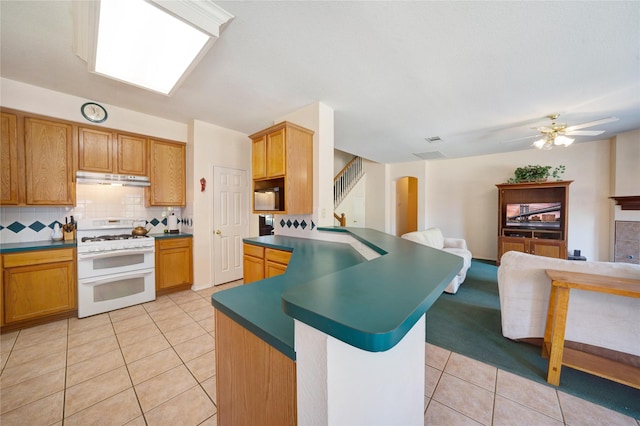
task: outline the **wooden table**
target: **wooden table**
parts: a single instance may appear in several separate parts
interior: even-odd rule
[[[640,389],[640,368],[577,350],[564,347],[565,334],[570,290],[575,289],[622,296],[627,297],[640,298],[640,280],[555,270],[546,270],[547,275],[551,278],[552,282],[542,352],[542,356],[549,359],[547,382],[555,386],[559,386],[561,369],[563,365],[634,387]]]

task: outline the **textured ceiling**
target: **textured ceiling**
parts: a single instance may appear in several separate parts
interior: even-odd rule
[[[575,143],[609,138],[617,133],[640,129],[640,2],[416,2],[293,2],[249,1],[216,3],[235,16],[198,66],[170,98],[88,73],[85,63],[72,52],[71,1],[0,1],[1,58],[0,71],[2,77],[185,123],[197,119],[249,134],[270,125],[275,118],[319,100],[335,110],[335,147],[341,150],[383,163],[414,161],[418,152],[425,158],[449,158],[528,149],[534,138],[520,139],[537,134],[531,127],[549,124],[546,114],[561,112],[559,121],[574,125],[615,115],[620,120],[588,129],[606,130],[602,136],[577,138]],[[428,143],[424,138],[440,136],[441,142]]]

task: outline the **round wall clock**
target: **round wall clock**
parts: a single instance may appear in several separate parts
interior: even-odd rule
[[[92,122],[96,123],[100,123],[106,121],[108,116],[106,109],[102,106],[96,103],[91,102],[87,102],[81,106],[81,112],[85,119]]]

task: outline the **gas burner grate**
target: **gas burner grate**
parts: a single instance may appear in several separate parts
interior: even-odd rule
[[[95,242],[106,241],[123,240],[143,238],[150,238],[147,236],[135,236],[131,234],[120,234],[116,235],[111,235],[93,236],[83,237],[80,242]]]

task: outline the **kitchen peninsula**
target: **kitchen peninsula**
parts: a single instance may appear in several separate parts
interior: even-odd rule
[[[220,424],[250,424],[259,421],[266,424],[390,423],[414,423],[422,421],[424,398],[424,353],[425,313],[462,266],[462,261],[459,257],[370,229],[354,228],[318,228],[317,238],[331,239],[332,235],[351,240],[350,244],[292,237],[272,236],[244,239],[245,243],[291,251],[292,255],[285,274],[213,294],[212,303],[216,310],[216,346],[218,413]],[[364,259],[358,247],[374,252],[376,258]]]

